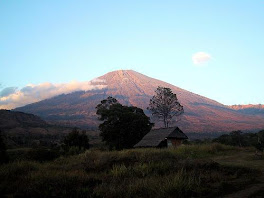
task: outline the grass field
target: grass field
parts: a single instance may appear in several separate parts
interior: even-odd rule
[[[255,151],[253,148],[249,148],[245,149],[242,149],[238,151],[235,153],[228,153],[225,155],[215,156],[210,159],[212,159],[217,162],[224,165],[237,166],[245,167],[255,169],[264,172],[264,158],[260,158],[254,155]]]
[[[11,163],[0,166],[0,194],[9,197],[74,197],[181,197],[215,197],[222,196],[241,191],[252,185],[259,185],[263,173],[264,159],[258,159],[254,157],[254,150],[250,148],[240,148],[216,144],[209,144],[205,145],[183,145],[176,149],[135,149],[119,151],[109,151],[89,150],[82,154],[68,157],[61,157],[53,161],[40,163],[32,161],[22,160],[18,160]],[[257,189],[254,195],[258,196],[261,192]]]

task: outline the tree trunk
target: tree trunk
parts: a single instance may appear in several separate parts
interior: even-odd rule
[[[168,128],[166,126],[166,120],[165,115],[163,118],[164,128]]]

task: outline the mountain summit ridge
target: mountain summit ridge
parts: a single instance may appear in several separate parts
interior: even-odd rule
[[[222,104],[218,102],[191,92],[157,79],[146,76],[133,70],[116,70],[96,78],[91,82],[94,84],[100,84],[105,85],[104,88],[86,91],[80,91],[68,94],[61,95],[22,107],[15,109],[17,110],[38,115],[46,120],[50,122],[54,122],[69,126],[90,127],[94,127],[98,126],[97,116],[95,112],[96,105],[109,96],[113,96],[123,104],[136,106],[145,110],[149,103],[150,98],[155,94],[155,90],[159,86],[171,88],[172,91],[177,94],[178,99],[184,108],[185,112],[181,120],[177,125],[187,132],[222,132],[236,130],[258,130],[264,128],[264,117],[244,114],[232,109],[228,106]]]
[[[216,101],[200,95],[194,93],[178,87],[169,83],[150,77],[147,76],[133,70],[116,70],[118,71],[113,71],[106,74],[97,78],[102,79],[103,79],[107,81],[110,87],[112,87],[119,82],[124,85],[125,83],[126,87],[130,83],[134,84],[137,89],[138,89],[139,93],[143,93],[147,95],[153,96],[155,90],[158,86],[163,85],[163,87],[168,87],[177,91],[178,91],[177,96],[182,94],[182,92],[186,92],[184,93],[189,95],[187,96],[198,96],[205,100],[209,100],[207,102],[224,106],[224,105]],[[154,90],[153,88],[154,85]]]

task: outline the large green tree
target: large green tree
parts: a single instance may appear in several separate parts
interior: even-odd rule
[[[103,141],[108,145],[111,150],[115,149],[119,150],[127,148],[131,148],[145,136],[151,129],[154,124],[150,122],[150,118],[146,116],[143,110],[139,108],[131,106],[126,106],[122,105],[115,99],[109,96],[106,100],[102,100],[100,104],[97,105],[96,109],[99,116],[99,120],[103,121],[99,126],[100,131],[101,131],[100,135]]]
[[[159,118],[163,123],[165,128],[168,128],[170,123],[174,117],[181,115],[184,111],[183,107],[178,100],[176,94],[174,94],[170,88],[162,87],[158,87],[155,92],[156,94],[150,100],[149,107],[147,109],[151,111],[153,116]]]

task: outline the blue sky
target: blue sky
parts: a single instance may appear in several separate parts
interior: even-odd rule
[[[80,82],[87,81],[111,71],[121,69],[132,69],[144,74],[170,83],[182,88],[218,101],[228,105],[233,104],[264,103],[264,12],[264,2],[240,0],[234,1],[165,1],[113,1],[70,1],[62,0],[28,1],[2,0],[0,4],[0,94],[5,95],[12,89],[17,91],[29,84],[52,83],[65,83],[75,80]],[[199,52],[203,52],[209,56],[200,64],[194,64],[192,56]]]

